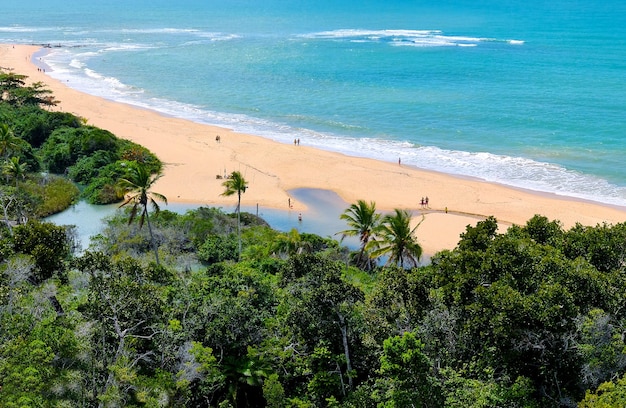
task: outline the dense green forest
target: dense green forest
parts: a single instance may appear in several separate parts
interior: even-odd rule
[[[582,226],[564,230],[559,222],[537,215],[524,224],[500,232],[492,216],[466,228],[454,249],[437,253],[426,266],[420,263],[419,228],[410,228],[410,213],[400,210],[380,215],[372,202],[359,201],[345,210],[346,229],[339,234],[358,236],[360,246],[351,250],[335,240],[295,231],[282,232],[271,229],[263,220],[247,213],[227,214],[216,208],[199,208],[181,215],[157,207],[165,198],[150,188],[159,175],[159,161],[142,148],[125,144],[105,131],[87,126],[79,118],[46,109],[53,100],[39,87],[14,86],[1,74],[0,121],[19,145],[6,149],[3,160],[29,164],[20,178],[7,173],[0,181],[4,203],[11,199],[21,204],[6,205],[0,239],[0,407],[542,407],[626,407],[626,224]],[[85,251],[77,251],[72,228],[43,222],[18,197],[27,183],[41,185],[55,173],[107,191],[108,199],[124,205]],[[246,181],[235,171],[224,183],[224,195],[245,195]]]

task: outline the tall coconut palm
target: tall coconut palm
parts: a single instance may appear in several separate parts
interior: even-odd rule
[[[2,168],[2,172],[9,178],[13,178],[15,181],[15,186],[17,189],[19,179],[25,179],[26,174],[28,167],[28,163],[21,163],[19,157],[12,157],[3,164]]]
[[[226,180],[221,184],[227,189],[220,195],[225,196],[229,196],[237,194],[238,200],[236,209],[237,217],[238,248],[238,255],[239,261],[241,258],[242,247],[241,238],[241,229],[240,214],[241,196],[243,192],[244,194],[248,186],[247,182],[243,176],[239,171],[233,171]]]
[[[120,208],[128,204],[132,204],[130,215],[128,223],[131,224],[140,211],[139,227],[142,228],[145,219],[147,223],[151,242],[155,255],[157,265],[159,265],[158,251],[149,219],[148,204],[152,206],[154,213],[158,214],[160,208],[156,200],[162,201],[167,205],[167,199],[164,195],[151,191],[151,189],[155,183],[162,175],[160,172],[153,176],[144,164],[135,163],[129,167],[125,178],[119,179],[117,185],[124,196],[125,200],[120,206]]]
[[[408,211],[396,209],[393,214],[386,215],[375,232],[375,238],[371,241],[369,246],[373,249],[371,253],[371,257],[389,256],[388,260],[386,264],[394,263],[398,264],[401,268],[405,268],[405,263],[414,267],[418,265],[422,252],[422,248],[417,241],[414,234],[424,218],[412,229],[410,225],[411,221],[411,216]]]
[[[353,204],[340,215],[340,219],[345,220],[350,228],[337,234],[342,234],[342,240],[347,236],[358,236],[360,243],[360,250],[354,260],[356,265],[360,268],[364,268],[368,270],[373,269],[372,260],[366,252],[366,248],[372,237],[374,230],[379,226],[381,215],[376,212],[376,205],[372,200],[369,204],[363,200],[358,200],[357,203]]]

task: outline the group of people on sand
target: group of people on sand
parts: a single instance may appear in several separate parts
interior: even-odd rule
[[[426,197],[422,197],[420,203],[422,209],[425,208],[430,208],[429,205],[429,199],[426,195]]]
[[[295,139],[294,140],[294,146],[299,146],[300,144],[300,140],[301,139],[297,138]]]

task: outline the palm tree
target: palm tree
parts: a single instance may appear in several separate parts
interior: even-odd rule
[[[6,124],[0,124],[0,155],[6,160],[8,160],[10,154],[15,153],[21,150],[25,147],[26,142],[19,137],[15,136],[11,128]]]
[[[296,228],[292,228],[289,232],[281,234],[277,237],[272,248],[274,252],[281,256],[291,256],[296,254],[311,253],[313,248],[311,243],[303,238],[303,237]]]
[[[5,161],[9,161],[9,155],[20,151],[25,148],[26,142],[22,139],[14,135],[12,129],[6,124],[0,124],[0,155]],[[8,183],[10,174],[4,173],[7,177],[7,183]],[[17,184],[17,178],[16,181]]]
[[[128,223],[132,223],[139,211],[141,211],[139,225],[141,230],[145,219],[148,226],[151,242],[155,255],[157,266],[159,263],[158,250],[156,246],[149,218],[148,203],[153,207],[153,211],[158,214],[160,208],[156,200],[162,201],[167,205],[167,198],[161,194],[154,192],[150,190],[155,183],[162,175],[160,172],[153,176],[146,167],[147,166],[135,162],[133,165],[129,166],[126,177],[119,180],[117,186],[125,197],[125,201],[120,206],[120,208],[130,203],[133,203]]]
[[[372,200],[369,204],[362,200],[358,200],[356,204],[353,204],[340,215],[340,219],[346,220],[350,229],[339,232],[342,236],[342,240],[347,236],[358,236],[360,241],[360,250],[355,260],[355,264],[359,267],[364,268],[368,270],[372,269],[372,259],[366,253],[366,246],[369,243],[374,231],[378,226],[380,222],[381,215],[376,212],[376,205]]]
[[[236,209],[237,215],[237,225],[238,239],[239,249],[238,256],[240,261],[241,257],[242,248],[241,237],[240,214],[241,196],[243,192],[244,194],[248,186],[247,182],[239,171],[233,171],[226,180],[221,184],[227,189],[220,195],[225,196],[230,196],[236,193],[238,197],[238,201]]]
[[[3,173],[9,178],[15,178],[15,186],[17,189],[19,179],[25,179],[26,174],[28,167],[28,163],[21,163],[19,157],[12,157],[11,159],[7,160],[4,164],[2,168]]]
[[[422,248],[417,241],[414,234],[424,218],[412,229],[410,228],[411,217],[410,213],[405,210],[395,209],[394,214],[389,214],[384,217],[381,223],[375,232],[375,238],[371,241],[369,246],[373,248],[371,255],[374,258],[389,254],[389,258],[386,264],[395,263],[404,268],[405,262],[414,267],[418,265],[422,252]]]

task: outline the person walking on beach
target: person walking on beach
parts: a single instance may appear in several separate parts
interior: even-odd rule
[[[429,199],[427,195],[424,200],[425,207],[428,208],[429,208]]]

